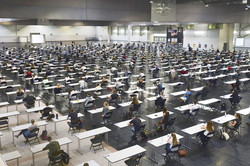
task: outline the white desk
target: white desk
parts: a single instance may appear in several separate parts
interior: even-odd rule
[[[84,103],[86,100],[86,98],[84,99],[73,100],[69,101],[73,104],[75,104]],[[92,102],[93,101],[96,99],[92,98]]]
[[[103,111],[103,107],[101,108],[94,109],[90,110],[86,110],[90,113],[90,118],[92,122],[93,120],[93,115],[99,113],[101,113]],[[115,107],[111,106],[109,106],[109,110],[112,110],[117,109]]]
[[[91,166],[101,166],[94,160],[89,160],[91,161],[83,162],[82,164],[76,165],[78,166],[82,166],[86,163],[90,164],[88,165]]]
[[[173,96],[178,96],[183,95],[187,92],[185,91],[180,91],[178,92],[169,93]]]
[[[152,126],[152,121],[156,119],[158,119],[162,117],[163,117],[163,112],[161,112],[163,111],[159,112],[147,115],[146,116],[149,120],[149,128],[151,131],[153,124]],[[173,112],[169,111],[168,110],[169,114],[170,115],[175,114]]]
[[[204,123],[200,123],[202,124],[199,124],[186,128],[182,130],[181,131],[185,133],[185,141],[186,139],[185,143],[185,147],[189,149],[191,149],[189,146],[189,137],[186,135],[193,135],[200,132],[205,130],[206,129],[202,129],[202,125],[203,126],[207,125]]]
[[[168,135],[167,135],[160,137],[157,138],[149,141],[147,142],[152,145],[153,149],[152,147],[152,154],[151,152],[152,158],[152,160],[155,161],[155,149],[162,146],[167,144],[167,141],[170,135],[169,133]],[[178,134],[176,134],[178,140],[182,139],[184,137]]]
[[[18,115],[19,115],[21,114],[17,111],[13,111],[13,112],[4,113],[0,114],[0,118],[8,117],[15,116],[17,117],[17,125],[19,125],[19,120]]]
[[[175,83],[168,83],[167,85],[171,86],[175,86],[185,84],[182,82],[177,82]]]
[[[77,151],[82,155],[84,154],[81,151],[80,141],[83,139],[84,139],[95,136],[100,134],[104,134],[110,132],[111,130],[109,128],[105,127],[99,127],[101,128],[94,129],[84,132],[80,133],[76,133],[75,136],[77,137],[78,141],[78,147]],[[105,139],[108,140],[108,138]]]
[[[14,100],[14,102],[16,105],[16,110],[18,110],[17,104],[19,104],[24,103],[23,99],[18,99],[20,100]],[[38,106],[40,107],[40,102],[41,98],[39,97],[35,97],[38,102]]]
[[[22,85],[18,84],[15,84],[17,85],[11,85],[5,86],[1,86],[0,89],[5,89],[9,86],[14,87],[12,88],[16,87],[20,87]]]
[[[226,116],[224,115],[220,117],[210,120],[219,124],[223,124],[227,122],[231,121],[235,119],[235,116],[228,114]]]
[[[61,116],[57,118],[59,119],[53,118],[52,119],[52,120],[54,124],[54,131],[56,135],[58,135],[57,132],[57,128],[56,124],[59,122],[66,121],[68,117],[67,115],[65,116]],[[80,118],[85,116],[81,113],[78,113],[77,117]]]
[[[204,105],[208,105],[222,101],[220,99],[212,98],[210,99],[199,101],[198,100],[198,104]]]
[[[129,106],[132,102],[132,101],[128,102],[118,104],[122,107],[126,107]],[[144,103],[142,101],[138,101],[140,105],[142,103]]]
[[[249,115],[250,113],[250,107],[248,108],[242,109],[237,111],[236,113],[238,113],[242,115]]]
[[[47,107],[45,106],[41,106],[43,107],[37,107],[31,108],[26,110],[28,119],[28,123],[29,121],[29,114],[34,112],[38,112],[44,109],[45,108]],[[52,109],[56,107],[53,105],[49,105],[48,107],[52,108]]]
[[[181,111],[189,110],[192,106],[194,104],[186,104],[188,105],[178,106],[180,107],[175,107],[174,109]],[[212,108],[204,106],[203,106],[199,104],[195,104],[199,107],[197,108],[201,108],[205,110],[209,110]]]
[[[19,152],[20,151],[12,151],[14,152],[10,152],[8,153],[2,154],[2,159],[6,162],[13,160],[14,159],[12,158],[17,159],[17,166],[19,166],[19,158],[23,157],[22,156]],[[0,165],[2,166],[1,163],[0,161]]]
[[[8,107],[9,103],[7,102],[1,102],[0,104],[0,108],[2,106],[6,106],[6,109],[8,113]]]
[[[153,82],[159,80],[163,80],[163,78],[153,78],[155,79],[151,79],[149,80]]]
[[[112,78],[115,80],[128,79],[130,77],[125,76],[123,77]]]
[[[14,132],[16,132],[26,129],[28,129],[31,125],[29,122],[28,124],[18,125],[20,126],[15,126],[10,128],[12,132],[13,142],[14,146],[15,145],[14,136]],[[37,127],[44,126],[45,126],[45,131],[46,129],[46,125],[47,125],[49,124],[45,121],[38,121],[37,123]]]
[[[107,159],[109,163],[108,165],[111,166],[111,163],[114,163],[125,159],[133,156],[137,155],[146,151],[147,150],[138,145],[134,145],[134,146],[118,151],[104,156],[104,158],[106,158]]]
[[[33,164],[31,165],[35,166],[35,156],[33,156],[37,153],[42,152],[42,149],[50,142],[45,142],[47,143],[44,143],[32,146],[29,148],[32,153],[32,158]],[[69,155],[69,144],[73,142],[69,139],[70,138],[65,137],[63,138],[61,138],[54,141],[58,141],[60,146],[65,145],[67,145],[67,152]]]
[[[102,90],[102,88],[88,88],[90,89],[85,89],[82,91],[87,92],[93,91]]]
[[[191,89],[189,90],[196,92],[200,91],[205,87],[200,87]]]

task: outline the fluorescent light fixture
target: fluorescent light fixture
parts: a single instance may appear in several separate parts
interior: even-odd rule
[[[247,4],[247,0],[242,0],[243,5],[244,4]]]
[[[160,37],[166,37],[168,35],[166,34],[153,34],[153,36]]]
[[[195,36],[196,35],[200,35],[205,34],[205,31],[194,31]]]

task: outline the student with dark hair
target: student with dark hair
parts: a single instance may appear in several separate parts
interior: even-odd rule
[[[127,124],[129,125],[133,125],[132,132],[133,132],[133,136],[131,138],[134,140],[136,140],[136,133],[140,130],[141,122],[140,118],[139,118],[134,115],[132,115],[132,120]]]
[[[49,155],[49,159],[52,159],[56,157],[61,154],[59,142],[57,141],[53,141],[51,137],[49,136],[47,139],[49,143],[50,144],[48,144],[42,149],[43,151],[48,150],[49,150],[48,155]]]

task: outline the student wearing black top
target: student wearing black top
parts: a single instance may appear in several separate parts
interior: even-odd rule
[[[163,125],[162,130],[164,130],[167,126],[169,123],[169,119],[170,115],[167,109],[165,108],[167,107],[164,107],[163,112],[163,116],[162,120],[157,123],[156,126],[157,127],[159,127]]]
[[[200,95],[204,95],[203,96],[207,94],[209,90],[208,84],[205,84],[205,85],[202,89],[201,91],[197,92],[195,96],[194,97],[195,101]]]
[[[69,119],[70,117],[71,123],[72,124],[76,124],[78,121],[78,117],[77,112],[74,112],[76,111],[72,108],[71,107],[71,112],[69,114],[67,119]]]
[[[56,87],[54,89],[54,96],[56,99],[56,94],[62,93],[61,92],[62,88],[61,87],[59,83],[58,83]]]
[[[133,125],[132,131],[133,133],[132,139],[135,140],[136,138],[136,131],[137,133],[140,129],[141,124],[141,120],[137,117],[134,115],[132,115],[132,120],[127,124],[129,125]]]
[[[227,123],[226,129],[232,129],[236,126],[239,125],[240,121],[241,123],[241,119],[240,114],[236,113],[235,113],[234,117],[235,115],[235,119]]]
[[[240,99],[238,92],[235,90],[234,91],[233,89],[232,94],[230,97],[229,101],[231,102],[231,106],[232,106],[237,103],[239,103]]]
[[[49,103],[46,103],[46,107],[41,111],[40,112],[42,115],[43,116],[39,118],[42,119],[44,118],[42,117],[49,117],[51,115],[52,109],[53,108],[49,107]]]
[[[34,107],[35,102],[36,98],[35,97],[31,95],[28,95],[22,100],[26,103],[24,105],[28,108]]]
[[[114,90],[112,95],[109,97],[107,101],[110,103],[114,102],[114,100],[116,100],[120,98],[120,96],[118,95],[116,90]]]
[[[18,71],[19,74],[24,74],[24,71],[22,67],[20,67]]]

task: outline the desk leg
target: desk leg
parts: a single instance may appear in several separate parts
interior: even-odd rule
[[[8,104],[6,107],[7,111],[8,114]]]
[[[2,146],[1,139],[1,135],[0,137],[0,149],[2,152]]]
[[[45,126],[45,131],[46,129],[46,124]]]
[[[152,120],[153,119],[149,118],[149,130],[152,131]]]
[[[18,108],[16,103],[16,111],[18,111]]]
[[[32,166],[35,166],[35,162],[34,153],[32,153],[32,162],[33,162]]]
[[[40,99],[38,102],[40,108]]]
[[[108,134],[110,133],[105,133],[105,139],[108,145],[109,142],[108,141]]]
[[[67,152],[69,155],[69,142],[67,145]]]
[[[19,166],[19,158],[17,158],[17,166]]]
[[[29,123],[29,113],[27,113],[27,118]]]
[[[54,126],[55,134],[58,135],[57,133],[56,122],[54,122]]]
[[[19,116],[17,114],[17,125],[19,125]]]
[[[14,146],[17,146],[15,145],[14,136],[14,131],[12,131],[12,135],[13,141]]]
[[[78,149],[75,150],[80,153],[82,156],[83,154],[80,149],[81,148],[80,143],[80,139],[78,139]]]

